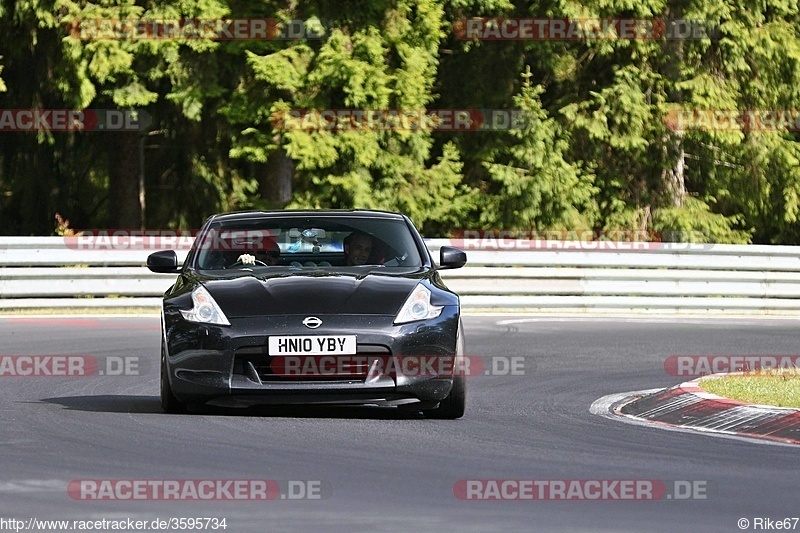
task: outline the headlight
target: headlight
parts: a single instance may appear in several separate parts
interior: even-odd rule
[[[418,284],[408,297],[399,312],[394,321],[395,324],[399,324],[438,317],[441,313],[443,306],[432,306],[430,302],[431,291],[422,284]]]
[[[199,285],[192,292],[193,307],[189,310],[180,310],[182,316],[188,321],[211,324],[230,325],[230,323],[216,302],[204,287]]]

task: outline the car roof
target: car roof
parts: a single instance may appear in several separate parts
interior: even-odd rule
[[[395,220],[403,220],[403,215],[398,213],[374,210],[340,210],[331,209],[327,210],[281,210],[259,211],[255,210],[234,212],[214,215],[209,219],[216,222],[244,220],[249,220],[261,218],[289,218],[328,217],[345,216],[349,218],[365,218]]]

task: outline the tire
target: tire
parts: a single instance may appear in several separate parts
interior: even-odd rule
[[[168,414],[184,414],[188,413],[187,406],[176,398],[171,389],[166,364],[166,358],[163,346],[162,347],[161,367],[160,380],[160,389],[161,405],[164,412]]]
[[[438,407],[425,412],[426,416],[430,418],[441,419],[456,419],[460,418],[464,415],[466,406],[466,377],[462,374],[456,374],[453,379],[453,385],[451,390],[447,397],[440,402]]]
[[[460,418],[464,415],[466,407],[466,369],[463,359],[464,355],[464,344],[463,325],[459,317],[459,322],[456,343],[456,362],[453,379],[453,384],[450,392],[447,397],[440,402],[438,407],[424,412],[428,418],[442,419],[456,419]]]

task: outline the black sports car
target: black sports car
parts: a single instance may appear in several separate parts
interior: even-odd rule
[[[180,273],[176,282],[164,295],[162,317],[161,400],[165,412],[185,412],[188,406],[208,405],[243,407],[259,404],[310,404],[394,406],[422,411],[435,418],[460,418],[465,410],[464,350],[459,298],[442,283],[438,270],[464,266],[467,254],[453,247],[441,247],[439,267],[435,265],[423,241],[410,220],[405,215],[376,211],[278,211],[236,213],[212,216],[201,229],[182,267],[174,251],[160,251],[149,256],[147,265],[153,272]]]

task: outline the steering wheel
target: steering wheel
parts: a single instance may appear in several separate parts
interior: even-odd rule
[[[400,266],[404,260],[408,257],[408,253],[405,253],[401,256],[394,256],[393,259],[389,260],[379,266]]]

